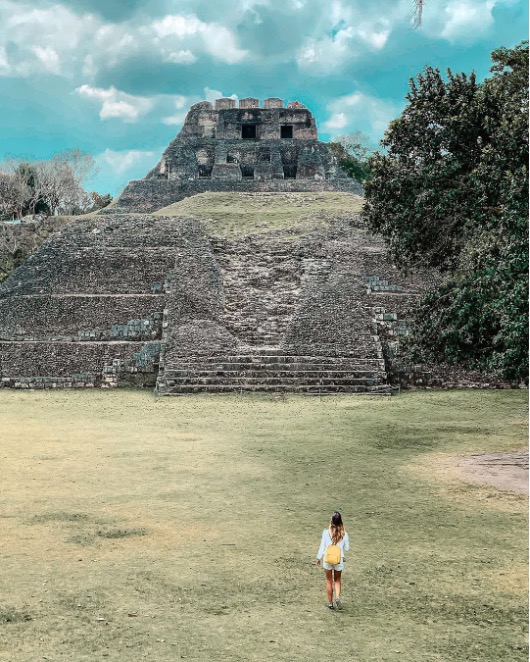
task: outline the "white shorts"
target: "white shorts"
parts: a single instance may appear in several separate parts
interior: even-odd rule
[[[333,565],[329,564],[324,561],[322,561],[322,565],[325,570],[331,570],[342,571],[344,567],[344,558],[343,560],[342,558],[341,563]]]

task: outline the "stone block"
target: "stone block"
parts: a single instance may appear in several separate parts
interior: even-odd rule
[[[222,110],[231,109],[235,108],[236,103],[234,99],[230,98],[221,98],[215,100],[215,110]]]
[[[283,108],[284,106],[284,100],[279,98],[271,97],[272,98],[267,98],[264,100],[263,107],[266,109],[274,109]]]
[[[254,108],[259,108],[259,99],[255,98],[249,98],[243,98],[239,100],[239,108],[241,109]]]

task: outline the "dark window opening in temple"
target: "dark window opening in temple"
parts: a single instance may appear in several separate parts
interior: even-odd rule
[[[291,125],[281,125],[281,138],[284,139],[292,139],[293,137],[293,126]]]
[[[284,177],[285,179],[290,178],[296,178],[297,169],[297,165],[284,165],[283,168],[284,173]]]
[[[266,151],[262,151],[264,152],[260,152],[258,156],[258,160],[261,162],[269,162],[271,161],[271,157],[270,152]]]
[[[241,166],[241,170],[243,178],[254,179],[254,167],[250,166]]]
[[[256,125],[242,125],[241,129],[242,129],[241,137],[244,139],[256,139]]]
[[[237,163],[238,161],[237,157],[235,155],[231,154],[227,154],[226,162],[229,163]]]
[[[210,178],[211,176],[212,170],[212,166],[204,165],[199,165],[199,177],[202,178]]]

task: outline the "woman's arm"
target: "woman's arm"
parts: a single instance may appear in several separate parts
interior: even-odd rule
[[[349,551],[349,537],[347,533],[345,533],[343,549],[345,551]]]
[[[320,545],[319,549],[316,556],[316,557],[319,562],[322,558],[325,552],[326,547],[325,534],[325,529],[322,534]]]

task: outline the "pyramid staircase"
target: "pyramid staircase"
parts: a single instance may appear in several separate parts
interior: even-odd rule
[[[222,278],[223,311],[217,322],[235,338],[234,346],[229,350],[212,347],[181,348],[171,341],[172,325],[171,313],[166,313],[164,345],[156,391],[161,395],[174,395],[204,392],[213,393],[248,392],[287,392],[317,395],[339,393],[389,395],[391,391],[387,382],[382,352],[373,324],[373,313],[364,301],[358,300],[346,323],[351,341],[346,347],[341,340],[315,336],[312,327],[315,323],[315,308],[304,304],[324,289],[332,271],[332,260],[296,257],[291,242],[268,236],[242,240],[217,239],[212,241],[214,253]],[[321,324],[332,336],[336,326],[323,319]],[[358,293],[365,293],[365,286],[361,284]],[[317,299],[316,310],[322,309]]]

